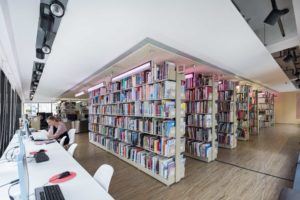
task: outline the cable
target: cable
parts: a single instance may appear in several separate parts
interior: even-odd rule
[[[19,183],[20,182],[17,182],[9,186],[8,191],[8,195],[10,199],[10,200],[14,200],[14,198],[10,193],[11,188]]]
[[[231,165],[236,167],[242,169],[250,171],[261,174],[268,176],[269,176],[280,179],[292,182],[295,180],[292,179],[281,177],[274,175],[263,172],[262,172],[255,170],[244,167],[231,163],[223,161],[216,159],[216,161],[221,163]]]
[[[9,148],[5,154],[5,158],[7,161],[11,161],[14,159],[12,159],[15,149],[16,149],[20,146],[13,146],[15,147],[11,147],[10,150]],[[11,154],[10,155],[10,160],[8,157],[8,153],[12,150],[13,150]]]
[[[11,184],[13,184],[19,181],[19,179],[16,179],[8,183],[1,185],[0,186],[1,187]]]

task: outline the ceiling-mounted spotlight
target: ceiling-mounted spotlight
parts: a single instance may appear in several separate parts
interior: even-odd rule
[[[36,57],[39,59],[44,59],[45,57],[45,55],[41,49],[36,49]]]
[[[44,54],[48,54],[52,51],[51,50],[50,46],[46,45],[43,45],[42,50],[42,51]]]
[[[51,14],[54,15],[54,16],[59,18],[63,16],[65,11],[64,5],[60,2],[55,0],[56,1],[51,2],[50,7]]]

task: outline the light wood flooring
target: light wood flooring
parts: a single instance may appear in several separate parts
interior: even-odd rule
[[[277,124],[275,127],[262,129],[259,136],[251,136],[249,142],[239,141],[237,148],[233,150],[223,149],[219,149],[218,160],[208,164],[200,161],[188,158],[186,163],[185,178],[179,182],[169,187],[166,186],[114,156],[89,143],[87,134],[76,134],[76,140],[78,147],[75,153],[75,158],[92,176],[99,166],[104,163],[112,165],[115,171],[111,183],[109,191],[112,196],[118,200],[158,200],[162,199],[183,200],[267,200],[277,200],[280,190],[284,187],[292,187],[296,164],[297,156],[300,149],[300,126]],[[253,171],[257,171],[271,175],[265,175]],[[230,163],[234,165],[222,163],[224,162]],[[240,166],[244,168],[237,167],[232,165]],[[254,170],[252,171],[243,168]]]

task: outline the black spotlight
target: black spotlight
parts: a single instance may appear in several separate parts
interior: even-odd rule
[[[42,49],[36,49],[36,57],[39,59],[44,59],[45,58],[45,54],[43,53]]]
[[[50,7],[50,11],[52,15],[59,18],[63,16],[65,12],[65,10],[64,6],[61,2],[54,0],[56,1],[51,2]]]

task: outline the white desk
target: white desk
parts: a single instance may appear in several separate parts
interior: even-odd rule
[[[27,157],[29,154],[29,152],[41,149],[47,150],[46,154],[49,156],[49,161],[44,162],[40,163],[35,163],[34,158],[27,158],[29,179],[29,194],[34,193],[34,189],[43,185],[48,182],[49,178],[56,174],[66,171],[73,171],[77,173],[76,177],[69,181],[59,184],[63,194],[66,200],[111,200],[113,199],[89,174],[77,161],[73,159],[65,149],[60,146],[57,142],[46,145],[35,145],[32,141],[24,141]],[[15,163],[3,164],[0,163],[0,185],[13,180],[18,177],[17,169],[17,165]],[[9,199],[7,193],[8,187],[2,187],[0,190],[0,199],[2,200]],[[7,150],[12,147],[16,145],[16,138],[11,141],[11,142],[7,149]],[[30,195],[30,199],[35,199],[34,195]],[[17,190],[20,187],[16,186]]]

